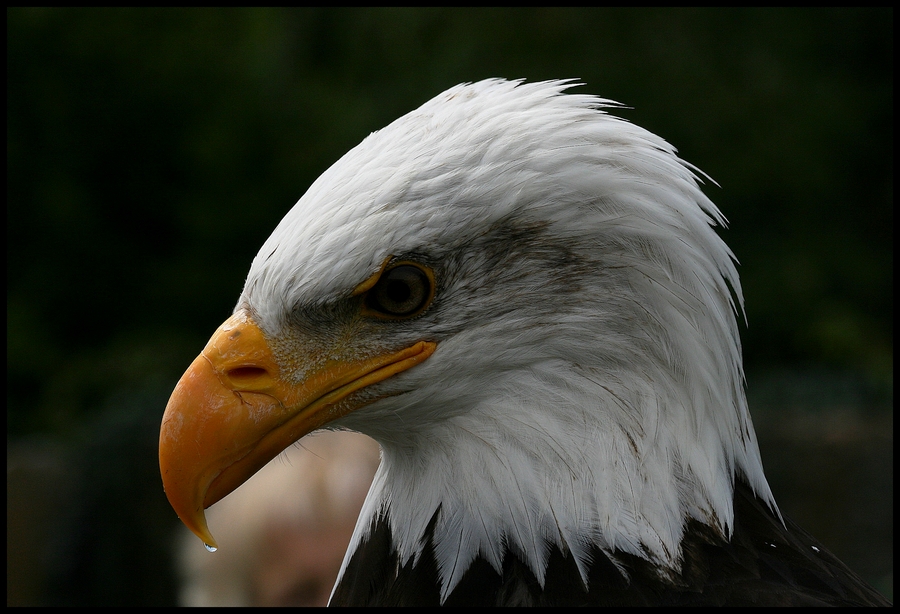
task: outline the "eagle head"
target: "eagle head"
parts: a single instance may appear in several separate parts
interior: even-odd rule
[[[739,476],[772,505],[745,399],[737,314],[743,301],[734,256],[714,230],[725,218],[699,188],[699,173],[658,136],[605,112],[616,103],[587,95],[564,93],[571,81],[526,83],[494,79],[452,88],[366,138],[317,179],[269,237],[254,260],[235,310],[180,380],[165,411],[160,434],[160,463],[166,494],[183,522],[208,544],[215,545],[203,513],[292,443],[318,428],[349,429],[370,435],[382,446],[382,460],[353,539],[358,543],[376,514],[388,517],[395,547],[404,562],[419,557],[430,522],[443,595],[448,594],[476,554],[498,569],[507,550],[514,550],[541,581],[550,544],[572,554],[585,578],[590,548],[635,554],[670,570],[679,565],[681,538],[688,520],[699,520],[725,535],[731,531],[733,482]]]

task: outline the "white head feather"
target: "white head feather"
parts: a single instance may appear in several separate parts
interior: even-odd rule
[[[735,300],[742,309],[742,294],[732,252],[711,228],[725,219],[699,188],[697,174],[662,138],[603,111],[617,104],[588,95],[564,95],[568,81],[532,83],[489,80],[452,88],[370,136],[326,171],[287,215],[255,258],[239,306],[250,309],[271,338],[284,336],[293,312],[329,313],[390,256],[413,256],[435,267],[439,289],[433,306],[419,318],[356,339],[375,348],[404,347],[422,338],[438,341],[438,349],[427,361],[380,384],[380,392],[404,392],[375,402],[332,424],[369,434],[382,445],[383,457],[347,557],[369,529],[372,517],[387,510],[396,547],[404,563],[421,555],[425,528],[440,507],[433,538],[444,598],[479,553],[499,571],[506,548],[514,550],[543,582],[550,543],[574,555],[585,580],[591,543],[614,557],[617,550],[646,558],[665,572],[679,568],[685,523],[694,518],[729,536],[733,521],[733,483],[738,474],[774,509],[746,404]]]

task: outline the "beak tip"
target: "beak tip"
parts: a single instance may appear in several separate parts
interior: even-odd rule
[[[201,540],[206,548],[211,552],[215,552],[218,548],[218,544],[209,531],[206,520],[205,515],[201,512],[197,517],[189,519],[181,518],[182,522]]]

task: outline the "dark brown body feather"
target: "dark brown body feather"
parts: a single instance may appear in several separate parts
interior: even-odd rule
[[[572,559],[556,547],[552,547],[543,588],[531,571],[514,553],[508,552],[499,575],[484,558],[477,557],[448,598],[444,605],[513,606],[671,606],[797,606],[850,605],[889,606],[889,602],[792,521],[786,519],[786,525],[740,481],[736,486],[734,532],[729,542],[701,523],[690,522],[683,543],[684,560],[680,576],[664,580],[650,562],[630,554],[616,554],[618,561],[628,572],[627,579],[602,551],[595,548],[586,588]],[[428,544],[417,564],[402,565],[393,547],[388,522],[379,517],[369,535],[353,555],[330,605],[361,605],[402,606],[439,605],[440,591],[431,535],[434,519],[425,538]]]

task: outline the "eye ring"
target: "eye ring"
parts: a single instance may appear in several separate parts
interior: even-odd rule
[[[398,261],[387,266],[363,285],[367,286],[364,294],[362,313],[384,319],[410,319],[423,313],[432,302],[436,286],[433,271],[428,267],[414,261]]]

